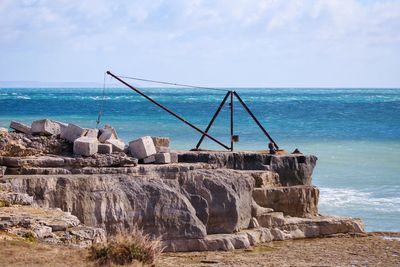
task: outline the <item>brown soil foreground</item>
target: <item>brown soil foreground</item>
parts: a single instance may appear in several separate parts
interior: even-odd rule
[[[249,250],[238,250],[230,252],[203,252],[181,253],[167,253],[162,255],[158,262],[157,266],[400,266],[400,233],[372,233],[361,237],[341,236],[329,238],[319,238],[288,241],[279,241],[257,246]],[[95,266],[87,260],[88,250],[68,248],[60,246],[53,246],[14,240],[0,240],[0,266]]]

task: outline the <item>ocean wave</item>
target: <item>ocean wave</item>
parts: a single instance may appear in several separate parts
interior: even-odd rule
[[[368,191],[364,191],[348,188],[320,188],[320,204],[323,208],[325,207],[330,208],[344,208],[342,209],[354,208],[364,210],[376,211],[381,212],[400,212],[400,197],[389,196],[381,197],[376,195],[376,193]]]
[[[27,96],[18,96],[15,98],[20,99],[31,99],[31,97]]]

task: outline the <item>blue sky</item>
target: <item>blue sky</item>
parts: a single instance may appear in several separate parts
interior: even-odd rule
[[[213,0],[154,0],[150,1],[68,0],[0,0],[0,81],[87,82],[102,82],[104,71],[109,70],[126,75],[207,86],[272,87],[400,87],[400,1],[344,0]]]

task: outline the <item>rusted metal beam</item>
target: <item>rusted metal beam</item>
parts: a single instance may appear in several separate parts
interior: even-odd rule
[[[230,150],[233,151],[233,143],[234,125],[234,119],[233,102],[233,91],[230,91],[230,137],[231,145]]]
[[[207,133],[209,133],[208,132],[215,120],[219,114],[226,101],[228,97],[231,93],[229,92],[228,91],[220,104],[218,108],[214,114],[211,120],[206,128],[204,132]],[[203,134],[198,142],[196,146],[196,148],[197,150],[200,146],[205,137],[205,135]]]
[[[148,100],[164,110],[168,113],[175,117],[197,131],[201,133],[205,136],[209,138],[221,146],[228,150],[232,149],[215,138],[210,135],[206,132],[203,131],[199,128],[186,120],[174,112],[169,109],[143,93],[139,90],[126,82],[120,78],[109,71],[106,72],[106,73],[123,84],[131,89]]]
[[[236,92],[233,92],[234,94],[241,104],[253,119],[259,127],[267,137],[274,145],[275,143],[276,148],[279,149],[278,145],[276,143],[269,134],[266,130],[261,124],[256,117],[251,111],[241,98]]]

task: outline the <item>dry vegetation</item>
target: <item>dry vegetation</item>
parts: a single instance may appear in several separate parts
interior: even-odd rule
[[[340,237],[276,242],[261,245],[249,250],[239,250],[230,252],[172,253],[162,254],[156,266],[390,266],[400,266],[400,240],[385,240],[384,236],[400,237],[400,233],[377,233],[362,237],[354,237],[344,236]],[[42,266],[46,267],[55,266],[98,266],[97,262],[89,261],[89,251],[85,249],[77,249],[60,246],[53,246],[19,240],[11,240],[5,236],[0,237],[0,266]],[[138,262],[127,266],[142,266]]]
[[[100,265],[110,266],[111,264],[122,265],[128,265],[136,262],[152,266],[155,266],[156,260],[162,252],[162,249],[159,240],[153,240],[150,236],[146,235],[139,229],[135,229],[131,232],[118,235],[111,239],[105,244],[98,244],[91,247],[89,259],[95,261]]]

